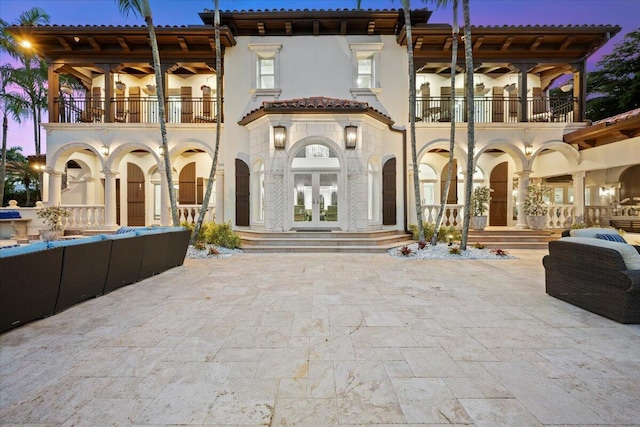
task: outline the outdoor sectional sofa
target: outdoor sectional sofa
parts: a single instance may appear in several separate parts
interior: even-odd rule
[[[617,232],[612,229],[591,229],[582,233],[572,234],[577,237],[566,237],[549,243],[549,254],[542,259],[545,270],[546,292],[550,295],[594,313],[601,315],[621,323],[640,323],[640,247],[621,242],[605,240],[601,237],[596,239],[596,234],[602,236]]]
[[[144,279],[183,264],[191,232],[181,227],[135,228],[120,234],[94,236],[70,240],[53,241],[48,243],[40,242],[27,246],[13,247],[0,250],[0,333],[22,324],[60,312],[79,302],[108,293],[121,287]]]

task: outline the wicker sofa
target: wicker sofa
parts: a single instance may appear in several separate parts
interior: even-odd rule
[[[640,323],[640,247],[618,242],[609,241],[591,237],[566,237],[549,243],[549,254],[542,259],[545,270],[546,291],[549,295],[621,323]]]
[[[183,264],[191,232],[181,227],[157,227],[149,229],[135,229],[121,234],[93,236],[79,239],[36,243],[31,245],[0,250],[0,333],[22,324],[60,312],[84,300],[101,295]]]

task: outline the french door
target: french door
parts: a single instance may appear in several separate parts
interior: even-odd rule
[[[307,171],[293,173],[293,225],[297,228],[330,228],[339,227],[338,184],[338,173],[334,172]]]

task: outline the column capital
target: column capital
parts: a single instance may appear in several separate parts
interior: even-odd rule
[[[521,170],[523,171],[518,171],[514,172],[515,175],[519,177],[529,177],[532,172],[533,174],[533,171],[531,170]]]
[[[576,171],[578,172],[574,172],[571,174],[573,179],[575,180],[577,178],[585,178],[586,176],[586,171]]]
[[[53,177],[54,176],[62,176],[64,172],[58,171],[53,168],[54,167],[48,166],[47,166],[44,171],[46,173]]]
[[[105,176],[106,177],[114,177],[120,174],[118,173],[120,172],[115,172],[111,170],[107,169],[105,169],[101,171]]]

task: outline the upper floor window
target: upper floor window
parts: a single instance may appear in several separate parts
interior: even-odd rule
[[[259,44],[249,44],[248,48],[252,53],[252,60],[254,65],[252,75],[252,87],[251,92],[255,96],[277,96],[281,93],[280,82],[280,74],[279,55],[282,45],[271,43],[261,43]]]
[[[380,53],[384,43],[351,43],[350,47],[353,59],[353,85],[351,91],[353,95],[363,95],[380,92],[379,71]]]

